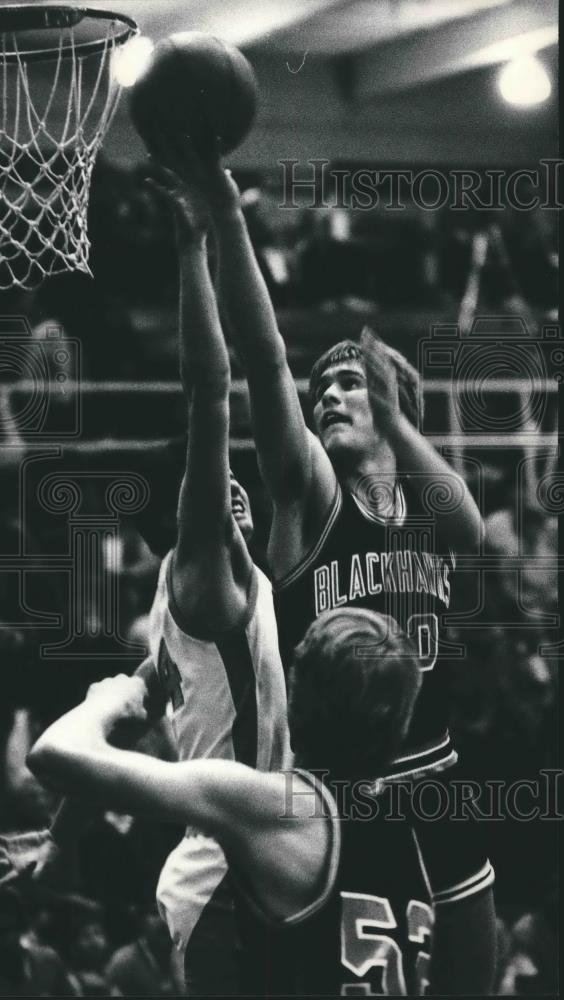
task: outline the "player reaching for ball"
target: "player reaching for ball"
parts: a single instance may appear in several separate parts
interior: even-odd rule
[[[439,772],[457,762],[448,730],[448,646],[440,628],[444,612],[456,605],[460,583],[456,555],[477,550],[482,530],[480,514],[464,483],[417,430],[420,401],[418,376],[404,358],[365,329],[360,345],[349,341],[337,345],[318,360],[312,371],[311,388],[316,435],[307,429],[274,311],[252,249],[235,183],[219,166],[208,162],[204,169],[188,143],[169,143],[161,155],[185,178],[188,198],[208,198],[219,249],[221,299],[248,378],[254,434],[261,473],[274,504],[269,549],[281,648],[286,665],[310,623],[325,610],[344,605],[369,608],[387,615],[413,637],[419,648],[423,687],[408,736],[386,774],[395,779]],[[420,824],[420,838],[438,908],[433,990],[439,993],[487,995],[491,989],[495,958],[495,929],[492,885],[494,876],[475,824],[450,822],[448,815],[440,821]],[[428,501],[438,486],[448,501],[430,508]]]
[[[421,682],[415,650],[405,635],[392,629],[384,617],[367,610],[347,608],[324,613],[313,623],[295,655],[290,677],[289,724],[296,758],[293,772],[263,774],[238,762],[214,760],[167,763],[114,748],[112,741],[118,725],[145,722],[144,687],[139,679],[122,676],[93,685],[84,703],[54,724],[32,749],[29,765],[39,777],[66,791],[81,791],[123,812],[149,811],[205,829],[220,842],[231,865],[236,886],[237,914],[241,935],[272,923],[276,931],[265,937],[269,947],[255,952],[243,985],[242,995],[423,995],[426,991],[434,915],[427,880],[414,832],[409,823],[387,819],[371,788],[373,776],[384,770],[405,734]],[[379,651],[374,657],[357,656],[357,648],[371,646]],[[322,768],[322,780],[312,773]]]
[[[173,213],[176,227],[180,278],[179,338],[180,365],[188,412],[186,465],[178,502],[178,536],[173,550],[164,557],[150,620],[150,657],[138,670],[151,704],[152,721],[167,703],[180,760],[210,757],[226,758],[263,771],[284,767],[289,755],[286,696],[270,582],[253,562],[246,545],[254,529],[248,497],[229,469],[229,410],[230,366],[208,265],[207,244],[210,216],[205,202],[186,198],[180,181],[171,171],[162,171],[156,190],[165,210]],[[216,841],[191,827],[164,865],[156,895],[176,946],[183,954],[188,995],[222,995],[236,992],[241,958],[225,856]],[[52,835],[64,846],[76,817],[69,802],[56,819]]]
[[[284,766],[289,753],[285,688],[270,583],[253,563],[247,547],[254,528],[247,494],[229,472],[229,360],[208,265],[207,244],[211,220],[205,200],[186,199],[182,183],[172,171],[162,169],[158,187],[164,208],[174,213],[180,268],[180,370],[188,405],[188,442],[186,464],[178,505],[178,537],[174,550],[164,558],[150,620],[150,648],[168,698],[169,710],[181,760],[204,757],[225,757],[265,771]],[[157,890],[159,905],[177,947],[183,951],[188,992],[193,995],[230,993],[237,978],[237,943],[225,857],[213,840],[190,829],[164,865]]]

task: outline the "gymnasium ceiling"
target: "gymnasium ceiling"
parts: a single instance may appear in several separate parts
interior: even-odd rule
[[[235,158],[250,165],[272,162],[281,157],[371,158],[377,150],[379,158],[468,162],[529,161],[540,155],[556,155],[556,149],[546,149],[549,135],[555,144],[556,96],[542,107],[526,113],[503,106],[492,83],[495,66],[515,56],[536,53],[551,72],[556,90],[558,19],[558,0],[107,0],[93,0],[92,6],[119,10],[134,17],[144,34],[156,39],[176,30],[207,30],[243,48],[255,66],[262,98],[255,129]],[[141,154],[138,138],[132,135],[125,110],[121,111],[107,143],[108,151],[122,162],[137,160]]]
[[[197,29],[212,32],[239,46],[288,54],[333,56],[353,53],[364,58],[369,50],[384,43],[394,43],[400,46],[412,35],[425,44],[431,39],[439,52],[428,74],[449,73],[475,65],[484,64],[517,52],[536,50],[556,43],[558,4],[552,0],[535,0],[531,2],[504,0],[129,0],[118,0],[117,7],[136,19],[144,33],[157,36],[173,31]],[[412,63],[411,83],[418,84],[420,75]],[[492,47],[502,41],[506,47],[500,57]],[[451,49],[448,60],[445,51],[449,40]],[[411,78],[406,74],[403,79],[407,85]],[[451,44],[456,36],[459,46]],[[462,36],[468,44],[460,45]]]

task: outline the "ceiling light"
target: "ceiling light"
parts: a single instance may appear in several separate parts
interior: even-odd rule
[[[113,75],[118,84],[124,87],[132,87],[147,69],[151,61],[154,45],[149,37],[141,35],[131,39],[115,51],[112,58],[112,69]]]
[[[551,82],[545,67],[535,56],[530,55],[514,59],[507,63],[501,68],[498,78],[498,87],[503,98],[510,104],[520,107],[530,107],[540,104],[547,100],[551,92]]]

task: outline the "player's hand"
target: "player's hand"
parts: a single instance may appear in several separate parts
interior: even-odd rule
[[[222,166],[218,137],[210,139],[210,146],[207,150],[205,156],[197,150],[191,141],[185,137],[175,140],[170,136],[159,138],[159,144],[167,143],[161,148],[160,155],[164,156],[163,162],[167,163],[190,189],[198,192],[199,198],[205,203],[215,222],[219,222],[230,217],[240,209],[241,201],[240,191],[229,170]]]
[[[164,133],[156,135],[153,142],[154,162],[161,165],[157,168],[157,186],[175,202],[177,223],[197,232],[207,231],[211,227],[212,216],[216,219],[236,211],[240,205],[240,193],[230,174],[221,166],[219,146],[217,139],[204,158],[187,136],[176,137]]]
[[[154,177],[147,178],[147,183],[152,189],[165,208],[172,216],[176,226],[178,240],[199,241],[204,239],[212,226],[212,216],[206,195],[200,183],[193,182],[189,183],[176,172],[166,167],[157,166]]]
[[[109,722],[146,723],[148,715],[145,703],[147,691],[145,682],[139,677],[120,674],[116,676],[104,679],[91,685],[87,693],[85,704],[103,715],[104,719]]]
[[[390,358],[387,346],[366,326],[362,332],[360,342],[365,364],[368,394],[376,429],[385,433],[397,422],[401,415],[399,400],[396,370]]]

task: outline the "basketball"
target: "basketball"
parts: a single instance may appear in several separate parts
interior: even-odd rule
[[[249,63],[239,50],[215,37],[201,32],[184,32],[169,36],[155,46],[147,69],[134,84],[130,92],[130,111],[134,125],[150,152],[154,152],[154,139],[156,127],[174,138],[182,136],[190,137],[197,151],[203,156],[212,151],[217,140],[220,153],[225,154],[238,146],[249,132],[256,111],[257,89],[255,75]]]

